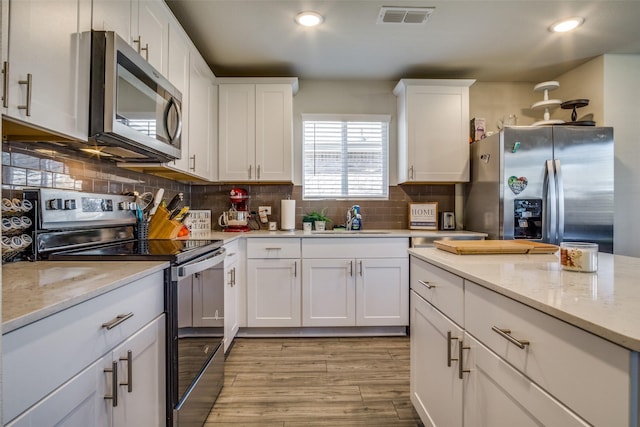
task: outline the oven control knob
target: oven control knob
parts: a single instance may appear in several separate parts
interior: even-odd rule
[[[67,210],[74,210],[77,208],[76,201],[75,199],[69,199],[64,201],[64,209]]]
[[[63,208],[63,200],[61,199],[52,199],[47,201],[46,206],[47,204],[47,209],[52,210],[62,210]]]

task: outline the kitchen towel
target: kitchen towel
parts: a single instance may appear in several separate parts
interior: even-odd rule
[[[295,229],[295,200],[281,200],[281,230],[287,230],[287,231]]]

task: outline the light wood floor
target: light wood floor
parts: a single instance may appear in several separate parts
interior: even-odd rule
[[[409,337],[381,337],[374,338],[237,338],[227,358],[225,366],[225,385],[208,418],[205,427],[233,426],[289,427],[318,426],[423,426],[409,399]]]

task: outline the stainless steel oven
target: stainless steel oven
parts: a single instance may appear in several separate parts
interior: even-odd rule
[[[126,196],[88,193],[50,189],[26,190],[23,197],[34,205],[32,221],[36,224],[33,241],[33,255],[35,259],[89,261],[110,261],[163,260],[171,263],[165,274],[165,307],[167,323],[167,395],[167,426],[202,427],[223,385],[224,369],[223,328],[224,281],[223,264],[226,255],[221,240],[139,240],[135,238],[135,214],[128,209],[134,198]],[[220,313],[220,319],[200,323],[193,315],[195,306],[203,300],[194,298],[194,289],[207,296],[207,303],[215,305]]]

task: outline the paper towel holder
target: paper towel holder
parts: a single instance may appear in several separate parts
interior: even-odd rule
[[[281,216],[280,220],[281,230],[286,231],[291,231],[295,230],[295,201],[289,198],[285,200],[281,200]]]

